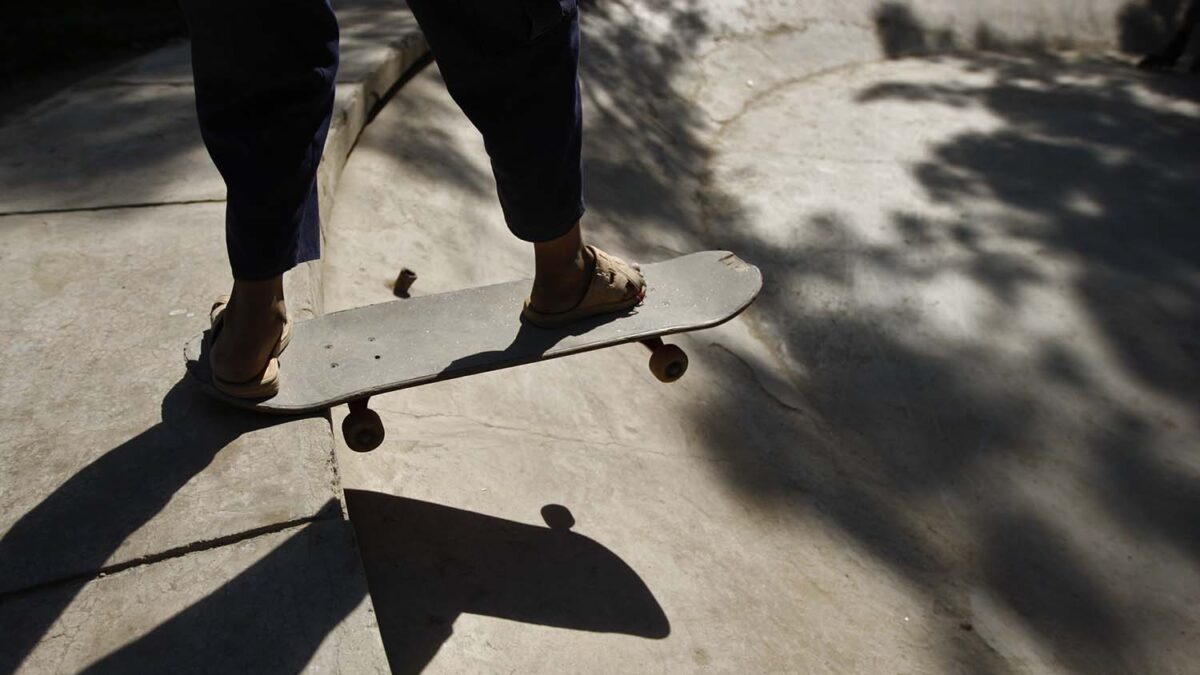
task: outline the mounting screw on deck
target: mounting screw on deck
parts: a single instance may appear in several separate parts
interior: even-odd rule
[[[409,290],[417,278],[417,274],[409,268],[402,268],[399,273],[394,283],[393,290],[394,295],[401,298],[409,298]]]

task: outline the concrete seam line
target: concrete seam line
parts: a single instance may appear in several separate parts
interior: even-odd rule
[[[181,205],[214,204],[226,203],[226,198],[207,198],[205,199],[197,199],[159,202],[145,202],[110,204],[80,207],[20,210],[0,212],[0,217],[35,215],[42,215],[128,209],[137,209],[163,207]]]
[[[89,571],[72,574],[38,583],[25,587],[0,593],[0,603],[51,588],[75,582],[92,580],[105,577],[132,569],[182,557],[192,553],[213,550],[259,537],[266,534],[270,534],[317,522],[340,520],[341,510],[331,512],[329,508],[325,508],[313,515],[251,529],[206,540],[197,541],[160,552],[149,554],[130,560]]]

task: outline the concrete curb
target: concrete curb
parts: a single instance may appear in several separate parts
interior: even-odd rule
[[[323,224],[329,222],[342,172],[351,152],[372,114],[394,86],[415,66],[421,63],[429,53],[428,45],[419,30],[414,28],[391,43],[376,68],[363,79],[354,83],[339,83],[335,108],[318,175],[321,218]],[[324,257],[295,269],[285,281],[290,310],[297,319],[305,319],[322,314],[324,309],[322,275]]]

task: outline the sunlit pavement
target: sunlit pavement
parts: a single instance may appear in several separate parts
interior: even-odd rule
[[[228,282],[222,240],[222,189],[195,132],[184,44],[69,90],[0,132],[0,261],[5,286],[0,333],[0,672],[189,672],[779,672],[1188,673],[1198,654],[1200,478],[1200,245],[1194,232],[1200,197],[1198,80],[1140,73],[1109,51],[1152,41],[1166,3],[884,3],[745,3],[584,3],[587,235],[603,248],[646,262],[700,249],[728,248],[763,268],[767,285],[756,306],[730,325],[677,338],[693,364],[682,382],[662,386],[648,373],[645,350],[633,345],[379,397],[389,441],[368,456],[348,452],[324,418],[265,419],[220,408],[183,382],[181,347]],[[300,315],[388,300],[399,268],[415,268],[419,295],[528,276],[531,253],[504,229],[483,147],[429,66],[395,92],[338,172],[373,104],[416,56],[410,15],[381,0],[339,6],[345,55],[335,128],[322,173],[326,259],[289,279],[290,307]]]
[[[390,437],[369,456],[338,449],[339,468],[390,663],[399,672],[1184,672],[1198,660],[1200,449],[1200,240],[1195,213],[1200,212],[1200,81],[1145,74],[1100,55],[1021,56],[986,53],[882,59],[935,45],[882,29],[864,46],[860,27],[816,24],[720,38],[724,26],[706,10],[598,7],[585,15],[586,231],[601,247],[647,262],[706,248],[726,248],[763,267],[767,290],[745,317],[719,329],[679,337],[693,365],[680,383],[661,386],[647,372],[645,349],[630,346],[409,390],[376,399]],[[389,283],[402,266],[417,270],[422,294],[529,276],[533,256],[504,227],[482,145],[431,67],[405,86],[366,131],[347,168],[327,238],[326,301],[330,310],[390,300]],[[544,515],[570,513],[567,527]]]

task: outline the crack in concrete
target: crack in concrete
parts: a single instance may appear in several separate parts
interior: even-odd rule
[[[762,393],[781,407],[809,419],[813,417],[807,411],[784,401],[768,389],[758,378],[755,368],[741,356],[727,347],[717,342],[710,342],[709,346],[724,352],[743,366],[751,376],[752,380]],[[780,364],[780,369],[786,372],[791,372]],[[778,358],[773,353],[772,358]]]
[[[88,87],[91,89],[99,89],[113,87],[193,87],[193,81],[189,79],[187,80],[149,80],[145,81],[120,79],[114,79]]]
[[[761,41],[763,37],[773,38],[783,36],[791,36],[808,32],[812,27],[827,26],[855,29],[874,34],[875,28],[872,24],[858,22],[845,19],[831,19],[819,17],[808,17],[794,23],[788,22],[780,22],[768,27],[747,31],[734,31],[719,33],[712,36],[713,45],[708,49],[697,55],[697,61],[705,59],[709,56],[724,43],[740,43],[744,42],[757,43]]]
[[[270,524],[211,539],[198,541],[89,571],[69,575],[41,582],[25,587],[0,593],[0,603],[32,594],[44,590],[76,582],[90,581],[137,568],[185,556],[192,553],[213,550],[277,532],[312,523],[336,519],[328,507],[324,507],[315,514],[278,523]]]
[[[721,120],[709,116],[710,121],[719,126],[714,133],[712,139],[714,143],[724,135],[731,126],[766,99],[775,95],[786,88],[828,75],[844,71],[851,72],[862,67],[886,62],[886,58],[874,60],[847,62],[828,67],[778,81],[763,89],[755,91],[753,95],[744,100],[738,111],[728,118]]]
[[[19,210],[0,212],[0,217],[30,215],[41,215],[131,209],[153,208],[160,207],[182,205],[209,204],[219,204],[227,202],[225,198],[212,198],[208,199],[202,199],[156,202],[148,202],[92,206],[48,209],[41,209]]]

